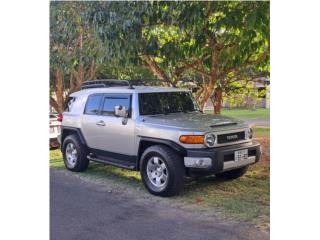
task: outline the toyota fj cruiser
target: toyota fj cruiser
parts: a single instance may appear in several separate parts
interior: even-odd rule
[[[81,90],[70,95],[63,116],[60,139],[64,162],[67,169],[78,172],[86,170],[90,160],[101,163],[138,171],[140,172],[143,183],[149,192],[155,195],[166,196],[171,196],[176,194],[182,189],[185,176],[195,177],[215,174],[218,178],[229,179],[234,179],[244,175],[250,165],[260,160],[261,151],[260,144],[252,140],[252,128],[240,121],[222,116],[215,116],[201,112],[190,91],[178,88],[131,85],[131,81],[117,80],[92,80],[84,82]]]

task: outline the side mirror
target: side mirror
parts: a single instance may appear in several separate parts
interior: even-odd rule
[[[127,117],[127,112],[125,107],[121,105],[117,105],[119,106],[115,106],[114,109],[114,115],[118,117]]]

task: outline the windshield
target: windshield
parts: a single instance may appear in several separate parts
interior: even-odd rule
[[[143,93],[139,93],[139,99],[140,115],[169,114],[167,113],[183,112],[198,111],[199,109],[195,101],[190,92],[184,92],[165,92]]]

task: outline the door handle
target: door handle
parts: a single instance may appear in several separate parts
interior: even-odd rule
[[[105,126],[106,125],[104,121],[101,120],[97,122],[96,121],[96,125],[101,126]]]

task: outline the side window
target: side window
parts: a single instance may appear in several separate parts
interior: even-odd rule
[[[121,105],[125,107],[128,113],[128,117],[132,116],[131,115],[130,98],[130,96],[110,95],[111,96],[106,96],[104,99],[104,101],[102,109],[102,115],[109,116],[114,116],[114,110],[115,106],[117,106]]]
[[[87,100],[85,109],[84,114],[87,114],[94,115],[98,114],[99,110],[100,103],[102,98],[102,94],[95,94],[97,95],[93,95],[89,96]]]
[[[65,104],[64,112],[70,112],[72,108],[72,106],[76,99],[75,97],[69,97],[66,103]]]

